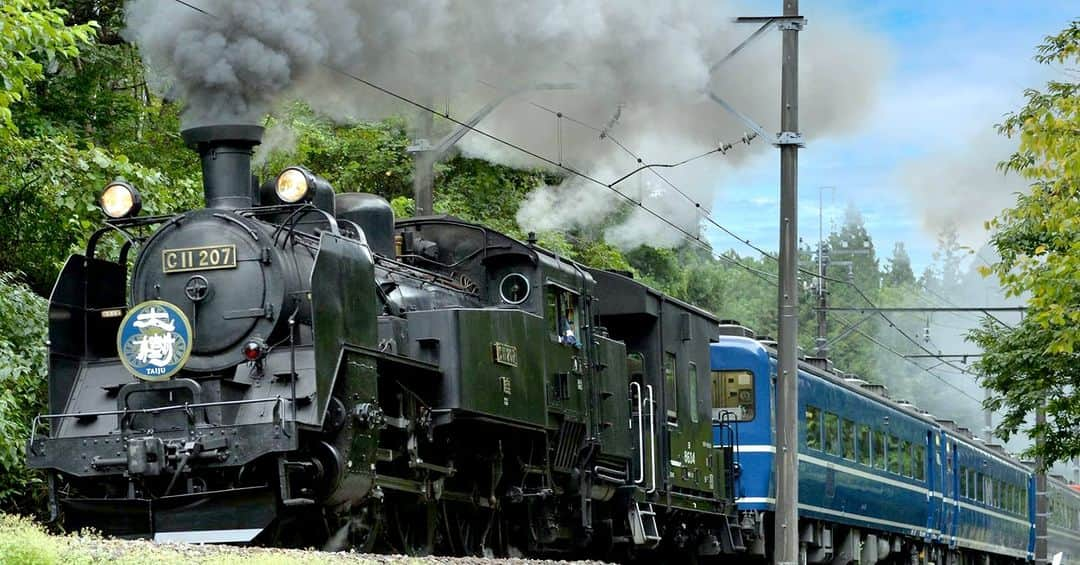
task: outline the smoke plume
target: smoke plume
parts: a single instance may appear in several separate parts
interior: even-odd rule
[[[607,183],[643,163],[671,163],[740,138],[748,128],[708,98],[712,90],[772,133],[778,131],[780,53],[778,33],[768,34],[713,71],[712,66],[754,30],[731,22],[735,15],[757,11],[735,3],[700,0],[603,2],[579,0],[528,0],[508,4],[495,0],[366,2],[359,0],[187,0],[210,16],[173,0],[128,0],[126,36],[139,45],[158,91],[185,102],[184,125],[226,121],[255,121],[285,102],[301,98],[317,111],[340,121],[375,119],[394,114],[416,115],[414,109],[330,69],[346,71],[464,120],[491,101],[502,101],[477,127]],[[801,39],[801,126],[811,140],[858,127],[877,96],[888,57],[885,46],[850,22],[825,17],[811,20]],[[526,229],[562,229],[604,221],[626,201],[616,194],[571,176],[561,186],[539,187],[522,208],[518,220]],[[769,150],[768,140],[758,139],[751,148],[737,146],[725,156],[713,155],[662,174],[707,210],[727,168],[737,166],[752,151]],[[663,180],[647,172],[616,186],[693,234],[698,228],[698,211]],[[622,246],[679,241],[675,232],[639,209],[606,234]],[[542,166],[536,159],[472,133],[459,144],[464,153],[511,165]],[[437,119],[438,136],[451,126]]]
[[[996,216],[1005,208],[1015,204],[1016,194],[1026,189],[1026,181],[1014,173],[1007,175],[996,169],[997,163],[1007,158],[1016,148],[1017,142],[988,130],[970,138],[963,147],[937,150],[921,158],[912,160],[901,169],[900,177],[907,194],[921,214],[922,225],[927,234],[936,235],[942,226],[955,225],[963,245],[977,247],[985,243],[989,236],[984,227],[984,222]]]

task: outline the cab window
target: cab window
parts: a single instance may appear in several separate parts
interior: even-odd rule
[[[722,413],[727,412],[737,421],[749,421],[755,417],[754,381],[751,371],[741,370],[733,371],[712,371],[713,399],[713,419],[721,419]]]
[[[577,309],[578,298],[575,293],[553,285],[548,285],[546,301],[546,313],[549,325],[549,330],[554,341],[573,347],[580,347],[580,321]]]

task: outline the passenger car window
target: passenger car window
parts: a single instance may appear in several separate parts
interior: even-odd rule
[[[842,426],[843,458],[855,461],[855,422],[845,419],[842,422]]]
[[[960,485],[959,487],[960,495],[966,498],[970,498],[968,491],[967,468],[961,468],[959,475],[959,481]]]
[[[977,473],[975,476],[975,499],[979,502],[985,502],[984,493],[984,488],[985,476],[981,473]]]
[[[805,410],[806,428],[806,444],[809,449],[821,450],[821,413],[820,409],[808,405]]]
[[[712,371],[713,393],[713,406],[714,418],[719,419],[719,414],[724,411],[731,412],[737,421],[749,421],[755,417],[754,381],[752,372],[744,370],[737,370],[733,371]]]
[[[902,471],[903,476],[909,477],[913,477],[912,452],[912,444],[908,441],[903,441],[901,445],[901,455],[903,470]]]
[[[925,447],[921,445],[915,445],[913,453],[914,478],[921,481],[925,480],[925,467],[926,463],[925,458]]]
[[[901,474],[902,468],[902,456],[900,446],[900,440],[895,436],[889,435],[888,468],[889,471],[895,474]]]
[[[871,464],[871,443],[872,433],[870,427],[867,425],[860,425],[858,439],[858,462],[869,467]]]
[[[886,470],[887,452],[886,435],[881,430],[874,430],[874,436],[873,449],[872,454],[873,458],[874,468],[881,470]]]
[[[831,413],[825,413],[824,417],[825,443],[825,451],[836,456],[841,454],[839,433],[839,417]]]

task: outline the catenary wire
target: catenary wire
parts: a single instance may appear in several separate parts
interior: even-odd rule
[[[907,357],[902,353],[859,329],[855,329],[854,332],[876,345],[920,369],[951,388],[973,401],[981,404],[982,401],[972,396],[965,391],[933,371],[923,366],[914,360]],[[844,324],[848,322],[845,320],[841,319]]]
[[[776,278],[776,275],[750,267],[718,253],[698,236],[691,233],[629,196],[614,188],[614,183],[606,183],[591,175],[544,156],[519,144],[509,141],[450,116],[448,112],[441,112],[431,107],[374,82],[324,62],[321,66],[334,73],[341,75],[423,111],[439,116],[474,133],[578,177],[612,191],[631,205],[636,206],[686,237],[687,240],[700,246],[722,261],[740,267],[768,280],[772,284],[777,284],[770,278]],[[848,284],[872,307],[876,308],[874,302],[852,282],[830,277],[799,268],[799,272],[841,284]],[[882,312],[878,312],[879,316],[909,341],[928,354],[934,354],[900,328]],[[655,164],[639,168],[664,167],[678,166],[712,153],[724,153],[724,143],[718,148],[675,164]],[[739,237],[739,240],[765,256],[777,261],[779,257]],[[174,1],[209,17],[214,17],[211,13],[182,0]],[[964,368],[945,362],[950,367],[963,373],[970,373]],[[706,214],[712,224],[719,225]],[[695,206],[700,210],[700,203],[695,202]],[[732,234],[732,232],[720,226],[727,233]]]

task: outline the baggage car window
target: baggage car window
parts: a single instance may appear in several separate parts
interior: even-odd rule
[[[839,456],[841,453],[839,431],[839,417],[835,414],[829,413],[825,413],[824,417],[825,441],[825,449],[828,453]]]
[[[876,430],[874,434],[873,451],[873,467],[880,470],[886,470],[887,452],[886,435],[881,430]]]
[[[666,411],[669,422],[677,420],[678,409],[677,396],[676,359],[675,353],[665,352],[664,364],[665,394]]]
[[[714,418],[719,418],[719,413],[728,412],[732,413],[737,421],[751,421],[755,416],[754,378],[750,371],[742,370],[734,371],[712,371]]]
[[[698,373],[696,364],[692,362],[688,364],[688,381],[689,399],[690,419],[692,423],[699,423],[697,385]]]
[[[860,425],[858,439],[858,462],[869,467],[871,464],[871,441],[872,433],[870,427],[867,425]]]
[[[855,422],[845,419],[842,422],[843,458],[855,461]]]
[[[805,411],[806,427],[806,444],[809,449],[821,450],[821,413],[820,409],[812,406],[807,406]]]

